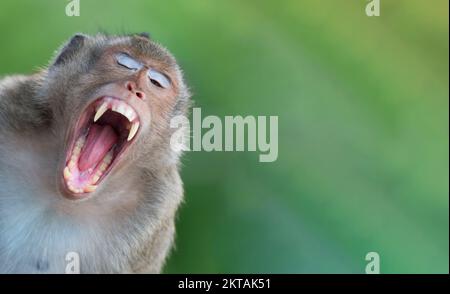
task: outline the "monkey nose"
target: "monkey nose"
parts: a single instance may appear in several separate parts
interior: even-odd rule
[[[145,100],[145,93],[142,91],[137,90],[137,87],[135,83],[130,81],[127,81],[125,85],[127,90],[133,94],[135,96],[140,99]]]

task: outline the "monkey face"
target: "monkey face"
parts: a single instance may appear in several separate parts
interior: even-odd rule
[[[167,51],[147,38],[139,36],[125,37],[116,37],[96,36],[95,38],[75,36],[63,49],[57,58],[53,67],[49,68],[49,77],[55,82],[48,84],[48,89],[55,88],[57,83],[59,91],[57,97],[52,97],[59,102],[54,110],[64,134],[63,153],[60,174],[62,194],[71,199],[86,199],[107,184],[109,177],[122,169],[129,168],[133,160],[139,160],[139,155],[148,153],[150,149],[168,142],[170,118],[185,111],[183,106],[188,98],[187,90],[175,60]]]

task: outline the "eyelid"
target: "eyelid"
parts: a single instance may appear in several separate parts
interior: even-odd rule
[[[154,80],[159,83],[162,87],[162,88],[166,89],[170,87],[171,85],[171,81],[169,77],[165,74],[156,70],[152,69],[149,69],[147,73],[147,76],[151,79],[149,80]]]
[[[141,70],[144,66],[144,64],[136,60],[126,53],[122,52],[116,55],[116,60],[118,64],[127,68],[134,71]],[[171,81],[169,77],[165,74],[151,68],[147,70],[147,75],[150,80],[155,82],[165,89],[169,88],[171,85]]]
[[[129,69],[134,70],[140,70],[143,66],[144,65],[140,62],[136,60],[129,55],[125,53],[120,53],[116,55],[116,60],[118,64],[123,66]]]

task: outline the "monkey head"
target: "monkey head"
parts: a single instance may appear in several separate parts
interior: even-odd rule
[[[170,120],[173,116],[186,114],[189,103],[189,93],[176,60],[167,50],[143,34],[127,36],[110,36],[102,35],[90,36],[77,34],[68,41],[56,55],[43,78],[41,95],[45,95],[50,102],[53,118],[53,131],[61,138],[60,161],[57,171],[57,179],[60,190],[65,197],[76,200],[87,199],[99,192],[111,181],[120,181],[120,175],[135,172],[129,169],[137,168],[144,161],[157,165],[164,158],[165,162],[177,163],[178,157],[170,147]]]

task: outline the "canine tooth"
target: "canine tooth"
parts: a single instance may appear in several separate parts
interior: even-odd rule
[[[138,122],[134,122],[131,127],[127,140],[128,141],[130,141],[136,134],[139,128],[140,123]]]
[[[103,103],[97,110],[94,118],[94,122],[95,122],[108,110],[108,106],[107,102],[103,102]]]
[[[89,193],[95,191],[97,187],[96,185],[88,185],[84,188],[84,192],[88,192]]]
[[[64,177],[66,180],[70,179],[71,175],[71,173],[69,169],[70,168],[66,166],[64,169],[63,173]]]

